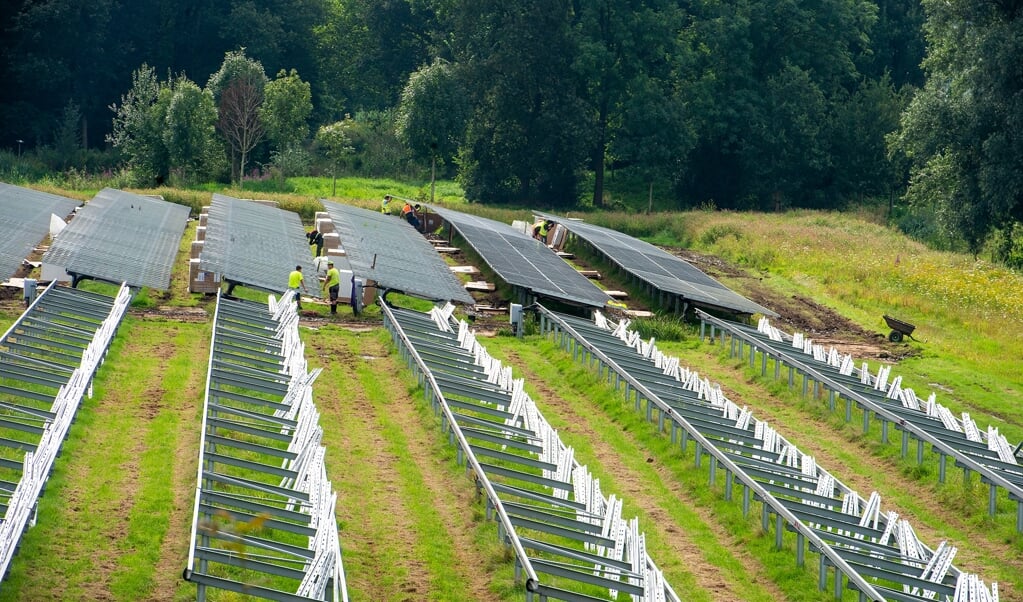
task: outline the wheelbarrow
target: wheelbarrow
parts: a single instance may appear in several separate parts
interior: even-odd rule
[[[891,330],[887,338],[892,342],[902,342],[904,335],[916,341],[912,335],[915,329],[914,325],[887,315],[883,315],[884,321]]]

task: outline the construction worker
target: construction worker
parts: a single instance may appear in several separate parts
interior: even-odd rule
[[[339,270],[335,268],[334,263],[330,260],[327,265],[328,267],[323,285],[323,291],[328,294],[330,302],[330,314],[335,315],[337,312],[337,307],[339,295],[340,279]]]
[[[547,242],[547,235],[553,223],[551,220],[540,220],[534,224],[532,232],[534,238],[545,243]]]
[[[297,265],[294,271],[289,274],[288,286],[294,293],[294,298],[298,310],[302,309],[300,298],[300,289],[308,293],[308,290],[305,284],[301,265]]]
[[[419,220],[416,214],[416,209],[420,207],[417,204],[415,209],[407,199],[401,211],[401,217],[404,219],[418,231],[420,228]]]
[[[392,198],[390,195],[385,195],[382,201],[380,211],[384,214],[390,214],[390,205]]]

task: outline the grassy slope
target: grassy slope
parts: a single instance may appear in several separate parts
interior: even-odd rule
[[[97,395],[84,405],[40,507],[39,524],[29,531],[0,594],[0,599],[184,600],[194,596],[194,589],[178,579],[187,551],[202,376],[208,350],[208,325],[134,319],[127,321],[97,381]],[[692,212],[645,224],[639,216],[612,216],[665,242],[682,241],[759,273],[765,285],[812,298],[881,333],[880,314],[890,312],[918,325],[918,352],[896,368],[921,393],[940,383],[939,401],[955,409],[969,409],[982,426],[996,420],[1015,442],[1023,437],[1019,371],[1021,314],[1019,277],[963,257],[931,252],[881,227],[847,216],[804,212],[782,216]],[[404,382],[381,334],[328,328],[305,332],[311,364],[328,368],[317,384],[331,476],[339,493],[339,521],[354,600],[466,600],[521,600],[510,583],[511,569],[466,480],[417,393]],[[816,592],[813,562],[806,571],[794,569],[791,550],[773,552],[773,536],[760,534],[758,520],[743,519],[736,503],[721,500],[721,485],[707,489],[706,468],[696,470],[688,460],[550,345],[500,338],[493,340],[494,353],[520,365],[545,413],[612,490],[620,492],[650,535],[653,555],[675,584],[693,600],[761,599],[826,600],[832,596]],[[982,510],[985,490],[954,482],[939,488],[932,474],[914,468],[813,404],[759,378],[712,347],[691,342],[670,348],[764,412],[787,435],[786,424],[809,449],[819,448],[827,467],[865,494],[873,488],[911,520],[932,547],[944,537],[963,548],[960,557],[985,578],[1003,583],[1002,600],[1023,600],[1020,540],[1003,520],[989,521]],[[7,306],[0,327],[9,323],[20,309]],[[749,278],[725,282],[742,292]]]

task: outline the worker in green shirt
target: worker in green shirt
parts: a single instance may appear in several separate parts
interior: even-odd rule
[[[328,267],[323,285],[323,290],[329,294],[330,304],[330,312],[332,315],[337,313],[337,305],[339,296],[340,278],[339,270],[335,268],[333,262],[329,261],[327,265]]]
[[[294,298],[298,310],[302,309],[300,298],[300,289],[308,293],[308,290],[305,284],[301,265],[297,265],[295,270],[290,273],[288,283],[289,288],[294,291]]]

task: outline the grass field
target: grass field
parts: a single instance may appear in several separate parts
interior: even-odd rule
[[[965,256],[933,252],[862,216],[809,212],[772,215],[696,211],[670,214],[590,214],[587,219],[711,258],[698,266],[748,297],[777,300],[781,327],[810,310],[792,300],[807,299],[872,334],[901,374],[921,396],[937,390],[940,402],[956,411],[969,411],[981,425],[994,424],[1013,441],[1023,440],[1023,302],[1023,277]],[[187,557],[210,321],[158,310],[162,306],[210,309],[210,300],[185,293],[180,269],[169,294],[154,293],[126,319],[96,380],[95,395],[83,404],[39,507],[38,523],[26,533],[9,575],[0,586],[0,600],[186,600],[195,598],[195,587],[180,578]],[[310,366],[326,369],[314,386],[325,434],[328,473],[339,495],[337,515],[352,601],[508,601],[524,599],[509,556],[422,395],[393,353],[391,342],[372,314],[359,320],[309,321],[302,331]],[[721,484],[708,488],[706,468],[694,467],[692,447],[684,454],[591,372],[536,334],[521,339],[497,335],[483,338],[492,354],[513,366],[543,413],[604,487],[625,499],[625,516],[639,516],[651,555],[686,601],[832,601],[833,593],[817,591],[816,560],[796,568],[792,540],[776,552],[773,534],[761,532],[758,511],[744,518],[739,503],[724,501]],[[1023,602],[1023,541],[1014,531],[1015,506],[1000,498],[998,517],[987,516],[987,487],[955,476],[938,485],[933,461],[919,467],[819,404],[752,370],[683,327],[680,340],[658,344],[723,387],[730,399],[751,409],[863,497],[878,490],[884,507],[909,518],[921,539],[933,548],[943,539],[960,548],[955,564],[1000,584],[1001,600]],[[897,347],[884,344],[883,312],[917,324],[914,340]],[[6,328],[22,310],[17,303],[0,306],[0,326]],[[314,204],[309,190],[291,197],[296,205]],[[380,190],[372,190],[359,202],[372,207]],[[221,593],[218,601],[243,598]],[[840,339],[848,330],[827,334]]]

